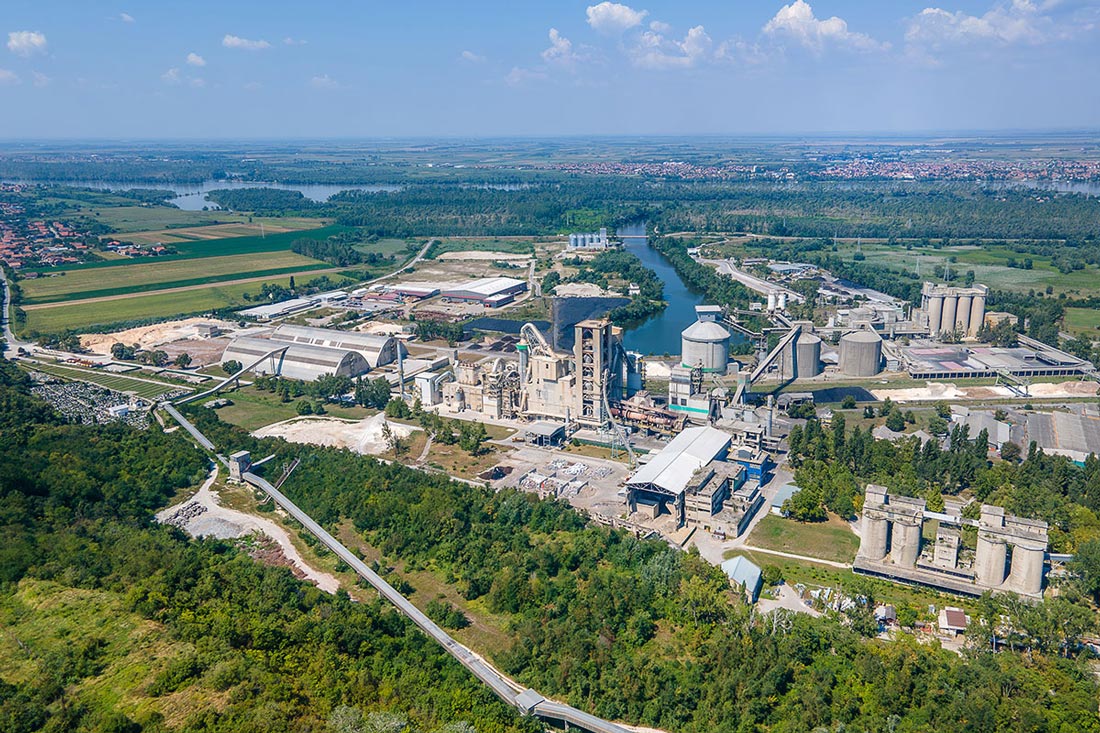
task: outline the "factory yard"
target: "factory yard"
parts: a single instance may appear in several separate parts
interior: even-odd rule
[[[387,428],[399,439],[408,438],[420,428],[386,420],[384,413],[379,413],[371,417],[357,421],[328,417],[306,417],[294,418],[266,426],[253,432],[253,437],[279,437],[291,442],[348,449],[361,454],[379,456],[391,450],[385,434]]]
[[[86,334],[81,336],[81,346],[92,353],[109,355],[111,346],[116,343],[140,347],[142,349],[150,349],[175,341],[194,338],[198,335],[198,326],[210,325],[222,331],[232,332],[237,328],[235,323],[223,320],[203,318],[187,318],[178,320],[133,328],[106,334]]]
[[[908,388],[870,389],[871,394],[878,400],[890,399],[895,402],[941,401],[1003,399],[1020,399],[1019,393],[1006,386],[999,385],[985,386],[959,386],[953,383],[929,382],[924,386]],[[1073,380],[1060,382],[1040,382],[1029,385],[1028,394],[1031,399],[1067,399],[1095,397],[1100,391],[1100,383],[1092,381]]]

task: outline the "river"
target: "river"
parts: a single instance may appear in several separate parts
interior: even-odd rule
[[[649,246],[644,222],[637,222],[618,228],[617,234],[624,244],[624,249],[638,257],[644,266],[655,272],[664,285],[664,298],[668,305],[661,313],[627,329],[624,334],[624,344],[627,349],[647,355],[678,355],[681,350],[680,333],[695,321],[695,306],[705,303],[703,294],[689,288],[681,279],[670,262],[656,250]]]
[[[183,210],[196,211],[221,208],[205,198],[210,191],[222,189],[268,188],[301,192],[306,198],[316,202],[323,202],[343,191],[392,192],[403,190],[403,186],[391,184],[369,185],[327,184],[292,184],[231,180],[207,180],[200,184],[159,182],[109,181],[44,181],[12,179],[4,182],[38,185],[55,185],[98,190],[113,190],[144,189],[169,190],[176,194],[175,198],[169,199],[169,203]]]

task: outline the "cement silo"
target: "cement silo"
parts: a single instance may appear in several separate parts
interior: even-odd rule
[[[839,368],[841,373],[848,376],[861,377],[871,377],[881,372],[882,350],[882,340],[878,334],[870,330],[861,330],[846,334],[840,338],[839,361]]]
[[[795,350],[796,378],[812,378],[818,376],[821,372],[821,352],[822,342],[820,338],[814,334],[803,331],[796,341]]]
[[[726,374],[729,355],[730,332],[717,322],[722,310],[719,306],[696,306],[697,321],[682,332],[682,346],[681,365],[690,368],[701,367],[705,373]]]

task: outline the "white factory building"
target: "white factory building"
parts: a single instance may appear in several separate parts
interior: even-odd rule
[[[271,335],[271,340],[290,342],[297,344],[358,352],[365,360],[371,369],[395,362],[398,358],[398,349],[405,349],[404,345],[392,336],[292,325],[279,325]],[[406,349],[403,354],[408,354]]]
[[[286,346],[285,352],[273,355],[259,362],[252,370],[257,374],[278,374],[287,378],[311,382],[324,375],[355,377],[369,371],[371,366],[359,352],[351,350],[282,342],[269,339],[250,337],[239,337],[232,340],[223,353],[221,362],[237,361],[245,367],[274,350]]]
[[[445,290],[441,294],[445,300],[479,302],[488,307],[498,307],[511,302],[517,294],[525,292],[528,286],[526,281],[507,277],[490,277],[471,281],[457,285]]]

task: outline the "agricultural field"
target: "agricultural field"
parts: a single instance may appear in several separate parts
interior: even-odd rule
[[[120,264],[110,269],[109,278],[101,268],[68,271],[63,276],[43,277],[24,281],[21,285],[24,295],[23,304],[34,304],[105,296],[225,281],[250,276],[286,274],[331,267],[326,263],[288,251],[267,253],[262,259],[246,254],[204,258],[200,264],[192,260],[155,261],[138,260],[138,264]]]
[[[393,255],[399,261],[408,256],[407,254],[410,240],[391,238],[385,238],[370,242],[365,242],[354,245],[354,249],[366,254],[373,253],[385,256]],[[416,245],[417,251],[423,245],[415,239],[411,241]]]
[[[260,292],[261,282],[233,283],[143,295],[136,295],[92,302],[81,302],[26,310],[26,332],[55,333],[67,330],[86,330],[90,328],[155,319],[165,319],[204,313],[227,307],[245,307],[251,303],[243,297],[245,293],[255,294]],[[289,286],[289,277],[262,278],[262,283]]]
[[[859,547],[859,539],[851,530],[846,522],[831,514],[826,522],[803,523],[769,514],[762,519],[750,536],[748,542],[751,546],[838,562],[851,563]]]
[[[222,224],[212,224],[201,226],[177,227],[146,231],[130,232],[118,235],[120,239],[138,244],[174,244],[180,242],[250,236],[262,236],[317,228],[328,224],[326,220],[311,218],[299,218],[249,217],[251,222],[247,220]],[[240,215],[229,215],[235,217]]]
[[[441,240],[429,250],[429,257],[434,258],[449,252],[488,251],[516,254],[534,254],[534,245],[531,239],[526,237],[507,237],[505,238],[446,238]]]
[[[152,399],[170,391],[190,388],[185,386],[152,380],[138,379],[99,370],[76,369],[64,366],[34,362],[29,368],[67,380],[85,382],[123,393],[131,393],[147,399]]]

